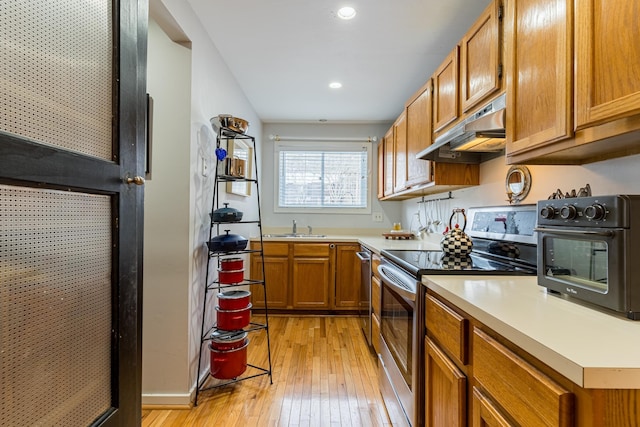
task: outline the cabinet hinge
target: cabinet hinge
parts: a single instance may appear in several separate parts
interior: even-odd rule
[[[498,66],[498,79],[502,79],[503,73],[503,66],[504,65],[500,64]]]
[[[503,19],[504,13],[504,6],[502,5],[501,4],[498,8],[498,19],[501,20]]]

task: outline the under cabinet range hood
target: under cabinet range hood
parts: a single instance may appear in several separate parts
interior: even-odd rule
[[[416,155],[418,159],[431,160],[443,163],[479,163],[502,155],[505,144],[505,115],[506,95],[503,94],[470,116],[435,139],[433,144]]]

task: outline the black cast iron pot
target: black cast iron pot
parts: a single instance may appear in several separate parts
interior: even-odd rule
[[[228,207],[229,203],[224,203],[224,207],[215,210],[211,215],[212,220],[215,222],[236,222],[241,221],[244,213],[234,208]]]
[[[248,239],[236,234],[229,234],[229,230],[225,230],[226,234],[222,234],[212,238],[207,244],[210,251],[215,252],[240,251],[245,249],[248,243]]]

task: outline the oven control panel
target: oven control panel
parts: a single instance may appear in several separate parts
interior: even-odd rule
[[[632,213],[640,214],[640,195],[610,195],[608,196],[597,196],[542,200],[537,203],[538,219],[538,225],[610,228],[629,228]]]

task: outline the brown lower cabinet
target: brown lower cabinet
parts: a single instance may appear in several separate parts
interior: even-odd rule
[[[380,352],[380,326],[381,304],[381,279],[377,269],[380,264],[381,257],[376,254],[372,254],[371,265],[372,272],[371,287],[371,311],[372,333],[372,345],[377,355]]]
[[[263,242],[264,262],[266,281],[267,306],[270,310],[305,311],[358,311],[360,304],[360,265],[356,256],[360,245],[354,243],[308,242]],[[262,280],[262,258],[254,254],[251,257],[251,266],[250,279]],[[252,293],[252,303],[254,308],[261,309],[265,307],[264,296]],[[251,242],[251,249],[259,249],[261,242]]]
[[[581,388],[488,327],[470,316],[448,301],[429,289],[426,297],[425,322],[426,326],[425,349],[425,426],[514,426],[595,427],[640,426],[640,390],[590,389]]]

